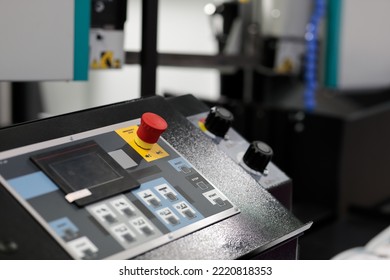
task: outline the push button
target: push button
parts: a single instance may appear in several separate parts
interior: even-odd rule
[[[168,127],[167,122],[163,118],[156,114],[148,112],[143,114],[141,118],[141,122],[139,127],[137,131],[137,136],[135,139],[135,143],[140,147],[144,149],[149,150],[152,148],[153,144],[157,143],[160,136]]]

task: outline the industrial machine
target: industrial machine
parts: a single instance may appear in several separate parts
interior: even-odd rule
[[[229,126],[230,112],[220,108],[217,113],[191,95],[173,98],[151,97],[81,111],[0,129],[0,204],[1,212],[0,259],[232,259],[296,259],[298,255],[298,237],[312,225],[300,221],[270,193],[274,193],[288,207],[291,185],[290,179],[269,160],[273,150],[263,142],[249,143]]]
[[[38,0],[33,3],[19,0],[5,0],[0,2],[0,31],[3,42],[0,47],[0,80],[16,82],[59,80],[76,80],[83,81],[88,80],[89,35],[91,0],[69,1],[58,1]]]

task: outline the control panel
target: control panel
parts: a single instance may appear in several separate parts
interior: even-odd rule
[[[239,209],[185,158],[160,136],[169,126],[161,116],[147,111],[141,118],[27,146],[0,153],[0,182],[19,202],[47,231],[69,255],[75,259],[120,259],[131,258],[226,218],[239,213]]]
[[[231,127],[234,117],[232,113],[226,109],[220,106],[215,106],[208,111],[188,116],[188,120],[197,128],[204,132],[217,146],[221,150],[248,173],[262,186],[268,189],[286,182],[290,179],[276,166],[272,162],[273,150],[269,145],[261,141],[254,141],[250,143]]]
[[[266,168],[272,157],[273,153],[272,149],[265,143],[260,141],[255,141],[249,144],[246,140],[239,135],[235,130],[231,129],[231,125],[234,119],[233,114],[225,108],[218,106],[216,106],[211,108],[208,113],[202,113],[188,117],[190,121],[212,139],[218,146],[222,150],[237,163],[240,165],[255,178],[259,180],[262,175],[268,176],[268,171]]]
[[[173,98],[170,101],[174,106],[178,110],[185,115],[195,128],[201,131],[224,153],[253,178],[258,184],[269,192],[285,206],[290,210],[292,209],[292,183],[289,177],[272,162],[273,152],[272,148],[266,143],[257,140],[250,143],[241,135],[235,130],[233,126],[235,118],[233,113],[221,105],[217,105],[211,108],[205,105],[191,95],[186,95]]]
[[[243,169],[241,162],[250,167],[254,163],[258,164],[258,150],[266,154],[271,152],[262,144],[254,144],[252,155],[244,156],[250,144],[230,127],[232,118],[226,109],[213,109],[212,116],[206,123],[209,108],[192,96],[171,99],[155,96],[108,105],[0,129],[0,259],[230,259],[271,258],[296,259],[298,238],[312,223],[304,224],[293,216],[273,192],[277,189],[291,186],[289,178],[270,162],[265,166],[269,171],[268,175],[260,168],[254,170],[262,175],[259,181]]]

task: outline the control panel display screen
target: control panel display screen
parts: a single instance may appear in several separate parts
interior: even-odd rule
[[[82,206],[89,204],[118,193],[139,187],[139,183],[106,152],[94,141],[87,141],[64,148],[32,156],[31,160],[67,194],[71,195],[81,190],[85,190],[85,196],[76,197],[75,201],[77,205]]]
[[[67,185],[75,191],[86,188],[92,188],[121,178],[119,174],[96,153],[90,153],[59,161],[50,165],[51,168]]]

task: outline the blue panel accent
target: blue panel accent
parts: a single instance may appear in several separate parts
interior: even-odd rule
[[[181,171],[181,167],[183,167],[183,166],[188,168],[192,168],[192,166],[184,159],[180,157],[178,158],[176,158],[169,161],[168,162],[179,172]]]
[[[182,196],[163,178],[160,178],[153,180],[143,184],[137,189],[132,191],[133,194],[137,196],[142,203],[168,228],[171,232],[189,225],[193,223],[197,222],[203,219],[205,217],[201,213]],[[138,193],[146,190],[150,191],[161,200],[161,206],[157,208],[147,204]],[[167,224],[163,218],[158,214],[159,211],[167,207],[180,219],[180,223],[176,225]],[[177,211],[173,205],[181,202],[184,202],[192,208],[196,212],[194,218],[188,219],[182,216],[179,211]],[[177,200],[173,202],[170,201],[161,195],[155,188],[156,187],[163,184],[167,184],[171,189],[175,191],[177,196]]]
[[[26,200],[46,194],[58,190],[58,188],[42,171],[37,172],[26,175],[9,180],[7,181],[11,186],[20,196]]]
[[[338,79],[339,71],[338,73],[339,63],[340,35],[341,24],[342,2],[344,1],[334,0],[328,0],[327,31],[326,59],[325,72],[325,86],[332,88],[337,88],[338,84]]]
[[[88,80],[89,58],[89,37],[91,5],[91,0],[74,0],[75,6],[74,37],[74,80]]]
[[[71,233],[75,234],[79,231],[77,227],[66,217],[63,218],[59,219],[58,219],[51,222],[49,224],[55,231],[57,234],[63,238],[65,238],[69,232],[73,232]]]

